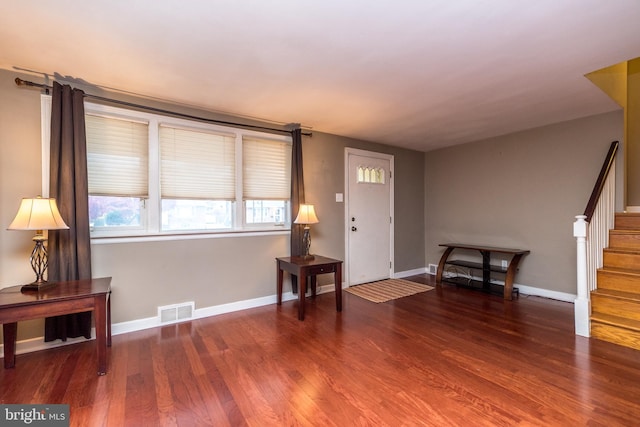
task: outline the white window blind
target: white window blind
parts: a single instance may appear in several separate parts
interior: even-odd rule
[[[287,142],[244,137],[243,142],[243,200],[286,200],[290,199],[291,163],[291,144]]]
[[[85,120],[87,147],[88,179],[89,194],[93,195],[135,197],[148,198],[148,123],[92,115],[86,114]]]
[[[160,178],[161,198],[192,199],[235,200],[235,137],[231,135],[209,132],[178,128],[161,125],[159,131],[161,166]]]

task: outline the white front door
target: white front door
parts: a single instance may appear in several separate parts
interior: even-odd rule
[[[346,153],[346,238],[346,281],[348,286],[384,279],[391,277],[392,264],[393,196],[392,176],[393,156],[347,148]]]

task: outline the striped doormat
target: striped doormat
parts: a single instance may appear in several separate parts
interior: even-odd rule
[[[379,281],[367,283],[346,288],[345,291],[376,303],[384,302],[435,289],[431,286],[422,284],[402,279],[387,279]]]

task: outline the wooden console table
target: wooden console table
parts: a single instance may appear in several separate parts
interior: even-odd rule
[[[497,272],[506,274],[503,294],[505,299],[512,300],[513,284],[518,265],[522,257],[531,252],[528,250],[514,249],[477,245],[457,243],[447,243],[438,245],[446,248],[438,265],[436,280],[437,284],[441,283],[444,270],[446,264],[469,268],[482,270],[483,274],[482,282],[480,282],[482,291],[491,292],[491,284],[490,280],[491,272]],[[472,250],[479,251],[482,257],[482,263],[462,260],[449,260],[449,255],[456,249]],[[506,268],[490,264],[491,252],[511,255],[512,257]]]
[[[27,320],[90,311],[94,312],[95,320],[96,342],[98,363],[97,368],[98,375],[104,375],[107,371],[107,347],[111,345],[110,287],[111,277],[74,281],[58,282],[38,291],[21,292],[21,285],[0,289],[0,322],[3,326],[4,356],[4,368],[11,368],[15,367],[15,353],[17,333],[17,322]]]
[[[342,311],[342,261],[317,255],[312,259],[308,259],[298,256],[276,258],[277,264],[277,304],[281,306],[282,300],[283,272],[286,271],[298,277],[298,319],[302,321],[305,316],[305,300],[307,277],[310,277],[310,281],[312,296],[315,297],[316,293],[316,276],[319,274],[334,273],[336,301],[336,308],[338,312]]]

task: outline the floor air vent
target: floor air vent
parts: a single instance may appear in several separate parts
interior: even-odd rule
[[[187,320],[191,319],[193,317],[194,307],[194,302],[189,302],[185,303],[160,307],[158,307],[158,315],[161,324],[170,323]]]

